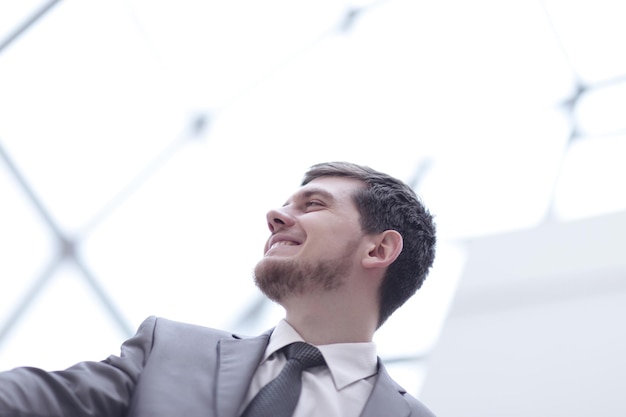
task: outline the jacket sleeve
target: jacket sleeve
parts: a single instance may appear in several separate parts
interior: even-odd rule
[[[48,372],[35,368],[23,367],[0,373],[0,417],[62,417],[66,416],[79,417],[123,417],[130,403],[131,397],[152,346],[156,318],[150,317],[141,324],[136,335],[129,339],[122,345],[120,356],[112,356],[100,362],[82,362],[62,371]]]

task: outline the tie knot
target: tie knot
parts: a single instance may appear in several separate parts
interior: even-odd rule
[[[325,361],[319,349],[312,345],[302,342],[295,342],[285,347],[284,349],[286,357],[288,361],[295,360],[301,363],[302,369],[306,369],[312,367],[324,365]]]

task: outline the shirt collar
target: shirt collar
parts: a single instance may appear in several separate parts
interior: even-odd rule
[[[349,385],[357,381],[371,376],[377,374],[377,364],[376,345],[372,342],[364,342],[362,343],[341,343],[322,345],[317,345],[323,356],[327,364],[337,390],[340,390]],[[304,340],[297,332],[287,321],[283,319],[277,325],[271,335],[263,360],[267,360],[270,356],[282,348],[291,343]]]

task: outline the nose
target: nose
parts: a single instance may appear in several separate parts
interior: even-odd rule
[[[273,209],[268,212],[266,216],[268,224],[269,230],[273,233],[282,228],[290,227],[295,224],[295,219],[288,211],[283,208]]]

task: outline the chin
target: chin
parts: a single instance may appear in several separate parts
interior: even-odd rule
[[[270,299],[277,302],[289,295],[299,295],[319,289],[329,291],[341,286],[343,282],[343,275],[349,270],[351,263],[348,257],[339,257],[334,259],[312,263],[308,263],[292,257],[276,257],[272,256],[264,258],[257,263],[254,272],[254,280],[259,289]]]
[[[262,259],[258,262],[254,270],[254,281],[258,288],[270,299],[278,303],[290,290],[292,283],[289,282],[292,276],[289,271],[292,267],[291,265],[293,261],[287,259],[270,256]]]

